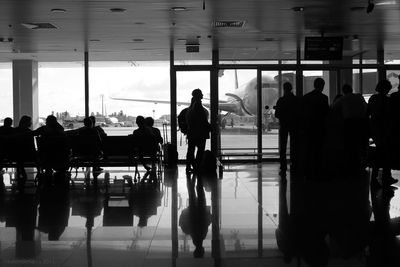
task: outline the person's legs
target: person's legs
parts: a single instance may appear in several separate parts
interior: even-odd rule
[[[279,147],[280,163],[280,167],[281,171],[286,171],[287,169],[287,163],[286,154],[287,146],[288,134],[288,130],[282,127],[281,127],[279,131]]]
[[[196,155],[195,166],[196,164],[195,169],[198,169],[201,163],[205,149],[206,139],[200,139],[196,140],[197,151]]]
[[[188,139],[188,145],[186,157],[186,166],[187,170],[192,168],[192,167],[194,164],[194,157],[195,147],[195,143],[193,139]]]

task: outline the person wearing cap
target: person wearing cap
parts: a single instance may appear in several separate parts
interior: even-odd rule
[[[186,171],[197,171],[199,165],[201,161],[205,148],[206,140],[210,138],[210,132],[211,126],[208,120],[209,114],[207,110],[203,107],[202,102],[203,95],[201,89],[194,89],[192,92],[192,97],[191,104],[188,110],[186,115],[186,119],[188,127],[187,132],[188,146],[186,158]],[[195,151],[197,147],[196,158],[195,155]]]

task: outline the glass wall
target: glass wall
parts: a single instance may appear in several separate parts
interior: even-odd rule
[[[224,155],[224,159],[240,158],[250,158],[254,159],[257,152],[257,122],[256,117],[258,105],[257,104],[257,70],[222,70],[219,76],[219,105],[221,130],[220,132],[221,154]]]
[[[279,147],[278,140],[279,121],[275,116],[275,109],[276,103],[279,97],[283,94],[282,91],[283,82],[284,78],[289,82],[289,78],[295,77],[290,73],[285,73],[285,75],[279,75],[279,71],[263,71],[262,74],[262,112],[263,116],[262,121],[262,146],[264,155],[277,155]]]
[[[155,121],[155,127],[158,127],[162,132],[162,125],[170,122],[170,93],[169,62],[127,62],[91,62],[89,66],[89,85],[90,89],[89,98],[89,107],[90,115],[96,116],[96,123],[102,126],[105,131],[108,135],[124,135],[131,134],[136,127],[135,119],[139,115],[146,117],[153,117]]]
[[[46,117],[51,114],[57,117],[58,121],[67,129],[82,125],[82,121],[85,111],[84,88],[84,67],[83,62],[56,62],[52,63],[40,62],[39,65],[38,75],[39,85],[39,122],[43,123]]]
[[[7,117],[13,118],[13,85],[12,66],[11,62],[6,62],[8,63],[0,63],[0,125],[4,124],[3,123],[4,118]],[[16,125],[15,121],[13,125]]]

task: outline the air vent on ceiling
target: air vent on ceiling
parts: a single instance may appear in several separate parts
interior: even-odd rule
[[[54,25],[50,23],[21,23],[21,25],[29,29],[35,30],[38,29],[56,29],[58,28]]]
[[[241,28],[244,26],[245,22],[246,21],[232,20],[221,20],[217,21],[214,21],[212,24],[213,27],[216,28]]]

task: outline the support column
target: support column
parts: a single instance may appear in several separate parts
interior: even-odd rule
[[[170,52],[170,112],[171,120],[170,118],[171,134],[171,144],[177,146],[177,86],[176,71],[174,65],[174,52],[172,49]]]
[[[386,71],[384,67],[384,50],[381,49],[377,51],[377,55],[378,73],[378,82],[386,79]]]
[[[85,117],[88,117],[89,115],[89,54],[86,50],[86,52],[84,52],[84,74],[85,80]]]
[[[210,120],[212,128],[211,135],[211,150],[215,156],[219,156],[219,145],[218,141],[220,125],[219,124],[218,100],[219,96],[218,76],[219,54],[219,50],[212,50],[212,66],[210,74]]]
[[[33,129],[37,128],[39,125],[38,102],[38,62],[30,60],[15,60],[12,62],[13,74],[13,103],[14,121],[14,125],[17,125],[21,117],[25,115],[32,117]]]
[[[263,111],[265,107],[262,106],[262,73],[260,69],[257,69],[257,160],[258,162],[262,162],[262,131]]]

